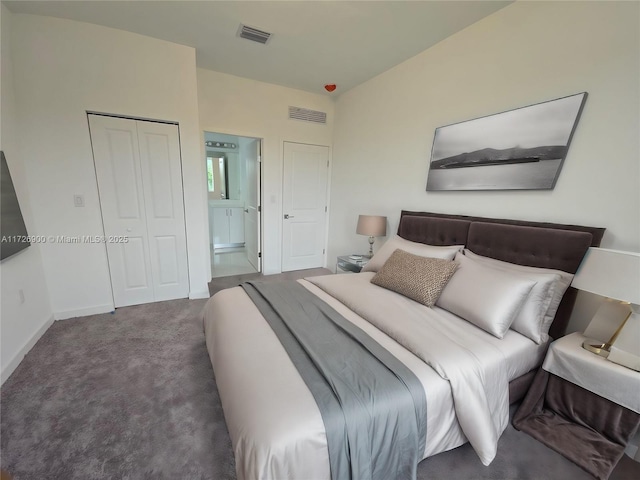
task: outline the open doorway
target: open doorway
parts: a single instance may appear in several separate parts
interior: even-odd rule
[[[260,206],[261,170],[260,166],[261,146],[261,139],[204,131],[207,179],[209,230],[212,278],[261,272],[261,212]]]

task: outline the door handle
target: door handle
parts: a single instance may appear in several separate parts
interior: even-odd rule
[[[249,213],[249,209],[247,208],[245,209],[244,210],[245,213]]]
[[[284,219],[294,218],[294,216],[288,214],[284,214]]]

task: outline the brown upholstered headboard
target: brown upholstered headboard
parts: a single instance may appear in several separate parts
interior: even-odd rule
[[[583,257],[590,246],[599,246],[606,229],[602,228],[490,218],[420,212],[402,211],[398,231],[398,235],[408,240],[433,245],[463,245],[475,253],[500,260],[523,265],[561,270],[575,274]],[[552,339],[564,335],[577,294],[575,289],[569,288],[564,296],[549,332]]]

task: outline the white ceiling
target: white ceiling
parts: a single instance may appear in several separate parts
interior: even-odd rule
[[[326,93],[322,86],[334,82],[339,87],[332,95],[338,95],[402,62],[512,2],[508,1],[202,1],[29,1],[2,1],[13,12],[59,17],[107,26],[194,47],[198,67],[317,93]],[[274,33],[267,46],[236,37],[241,23]]]

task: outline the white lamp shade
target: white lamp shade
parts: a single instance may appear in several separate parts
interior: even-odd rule
[[[385,236],[386,232],[387,216],[381,216],[359,215],[356,232],[358,234],[376,237]]]
[[[572,287],[624,302],[629,302],[631,306],[625,305],[626,312],[631,311],[623,322],[615,321],[619,315],[614,315],[610,307],[605,303],[594,317],[585,332],[585,336],[598,335],[601,339],[608,320],[622,327],[603,346],[602,351],[608,351],[606,357],[611,361],[635,370],[640,370],[640,254],[636,253],[596,248],[592,247],[587,252],[572,282]]]
[[[573,279],[572,286],[577,289],[633,304],[640,304],[640,253],[628,252],[590,247]]]

